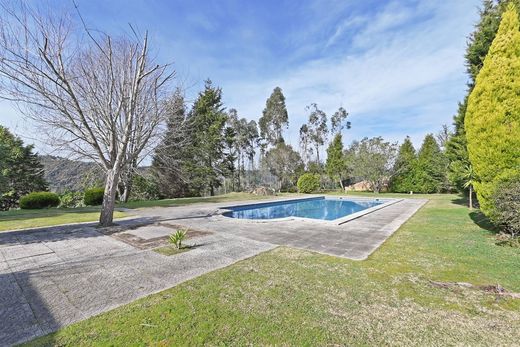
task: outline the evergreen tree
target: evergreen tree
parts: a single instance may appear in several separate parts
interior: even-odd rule
[[[415,191],[415,169],[417,165],[417,157],[415,149],[408,135],[401,146],[400,145],[394,168],[394,175],[391,181],[391,190],[395,192],[406,193],[411,191]]]
[[[222,100],[222,92],[221,88],[215,87],[209,79],[205,83],[205,88],[198,96],[193,106],[190,117],[190,137],[192,140],[191,152],[192,156],[187,168],[193,175],[191,181],[193,188],[198,188],[198,192],[202,193],[205,189],[209,189],[210,195],[213,196],[216,188],[222,184],[221,180],[224,174],[223,165],[226,160],[225,153],[225,135],[224,131],[227,120],[227,115],[224,111]]]
[[[432,134],[427,134],[417,156],[417,163],[415,167],[414,173],[415,191],[422,193],[437,193],[442,191],[446,173],[446,158],[440,149],[438,144]]]
[[[285,102],[285,98],[280,87],[276,87],[266,102],[266,106],[260,119],[259,118],[260,136],[265,142],[264,147],[270,144],[274,146],[274,145],[283,140],[283,129],[288,127],[288,114]]]
[[[192,144],[190,133],[189,123],[187,118],[186,105],[183,93],[178,88],[168,102],[167,110],[168,114],[167,127],[165,133],[161,142],[155,150],[151,169],[153,177],[157,182],[159,197],[164,198],[182,197],[191,195],[188,182],[189,174],[185,168],[185,164],[189,159],[191,154],[189,150]]]
[[[483,65],[484,60],[495,37],[500,23],[501,14],[507,7],[507,3],[514,3],[520,7],[520,0],[505,0],[496,2],[492,0],[484,0],[480,13],[480,19],[475,28],[474,32],[470,35],[465,57],[466,61],[467,70],[469,77],[467,95],[459,105],[458,111],[454,118],[454,131],[446,145],[446,155],[449,160],[449,166],[448,175],[449,181],[461,191],[465,189],[464,184],[466,172],[466,168],[470,165],[467,149],[466,131],[464,126],[468,97],[475,85],[475,81],[478,74]]]
[[[37,154],[33,153],[34,147],[31,145],[25,146],[22,140],[10,132],[7,128],[0,126],[0,210],[5,210],[17,206],[20,197],[34,191],[44,191],[48,189],[48,185],[44,178],[44,170]]]
[[[475,87],[469,97],[465,123],[469,157],[476,176],[475,188],[483,212],[489,216],[493,215],[493,205],[491,196],[500,179],[513,175],[518,175],[520,166],[520,99],[518,95],[520,88],[520,24],[517,11],[514,5],[510,4],[504,13],[496,36],[484,61],[484,65],[477,77]]]
[[[347,167],[344,155],[343,154],[343,149],[342,136],[339,131],[334,137],[327,150],[327,158],[325,168],[328,176],[333,180],[339,182],[342,189],[344,188],[343,184],[343,180],[347,172]]]

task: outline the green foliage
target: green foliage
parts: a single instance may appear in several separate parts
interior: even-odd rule
[[[327,158],[325,168],[326,171],[331,180],[338,181],[343,189],[343,180],[347,173],[347,167],[345,159],[343,152],[343,148],[342,137],[341,133],[337,133],[334,137],[327,150]]]
[[[407,136],[402,144],[399,148],[398,154],[394,166],[394,175],[391,181],[390,187],[393,192],[407,193],[411,191],[415,191],[415,170],[417,166],[417,156],[410,138]]]
[[[186,161],[186,172],[190,175],[189,180],[194,189],[198,190],[199,195],[209,188],[210,195],[214,196],[214,189],[222,185],[221,178],[225,170],[226,159],[225,154],[225,127],[227,120],[227,115],[224,111],[222,100],[222,88],[214,87],[211,81],[207,80],[205,84],[205,89],[199,95],[195,102],[189,118],[190,126],[189,134],[191,143],[189,157]]]
[[[54,193],[48,192],[32,192],[20,198],[19,204],[21,209],[40,209],[44,208],[57,207],[60,203],[60,199],[58,195]]]
[[[469,157],[476,176],[475,189],[483,212],[488,216],[492,216],[495,209],[492,196],[499,179],[518,173],[520,166],[520,157],[518,153],[520,146],[520,98],[518,94],[520,87],[520,36],[518,15],[514,6],[510,5],[503,15],[498,32],[484,61],[484,65],[477,77],[475,87],[470,95],[465,120],[465,125]]]
[[[417,160],[414,171],[414,191],[421,193],[438,193],[442,191],[445,180],[447,168],[447,162],[446,158],[440,149],[433,135],[428,133],[425,138],[417,156]]]
[[[177,231],[169,236],[169,242],[173,244],[177,249],[181,249],[182,245],[182,243],[185,239],[188,231],[188,229],[178,229]]]
[[[283,129],[288,126],[288,115],[285,103],[285,98],[280,87],[276,87],[266,102],[266,106],[263,111],[262,115],[259,120],[260,137],[266,141],[266,144],[274,145],[283,140]]]
[[[159,198],[159,190],[157,182],[153,176],[137,174],[133,176],[132,181],[131,200],[139,200],[137,201],[146,200],[155,200]]]
[[[84,204],[87,206],[97,206],[102,204],[103,200],[104,192],[104,188],[90,188],[92,189],[87,189],[84,194]]]
[[[386,142],[379,136],[374,138],[364,138],[358,142],[354,142],[346,152],[347,163],[352,171],[352,175],[358,179],[368,182],[371,186],[373,191],[377,193],[381,191],[392,176],[395,157],[397,149],[397,144]]]
[[[60,195],[60,203],[59,207],[64,208],[72,208],[83,207],[84,205],[84,193],[82,192],[78,192],[68,191]]]
[[[271,149],[266,153],[262,164],[266,166],[272,174],[278,178],[279,187],[278,188],[280,191],[284,186],[286,187],[292,185],[294,180],[299,172],[303,170],[303,163],[299,154],[289,145],[286,145],[283,141],[278,143],[275,147]]]
[[[43,191],[47,190],[47,184],[44,178],[44,172],[43,167],[37,155],[33,153],[33,145],[24,146],[23,141],[9,132],[7,128],[0,126],[0,210],[5,210],[17,206],[20,197],[34,191]]]
[[[499,182],[492,196],[492,201],[495,209],[492,218],[493,222],[499,226],[505,232],[511,234],[512,237],[517,237],[520,233],[520,173],[517,177]]]
[[[306,173],[299,177],[297,184],[298,190],[301,193],[308,194],[313,193],[319,191],[320,187],[320,175],[316,174],[308,173]]]

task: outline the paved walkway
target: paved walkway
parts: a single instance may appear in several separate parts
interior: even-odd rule
[[[218,208],[234,204],[202,204],[180,207],[156,208],[139,210],[135,220],[126,221],[122,224],[150,224],[142,227],[126,229],[116,237],[104,235],[91,225],[76,225],[0,233],[0,346],[22,342],[53,331],[72,323],[173,286],[184,281],[252,256],[280,245],[285,245],[353,259],[364,259],[370,254],[423,205],[426,200],[405,200],[339,226],[308,221],[284,221],[262,223],[234,219],[215,214]],[[187,226],[193,229],[212,233],[198,232],[199,237],[190,240],[198,246],[188,252],[169,257],[122,242],[126,238],[152,242],[159,237],[169,235],[173,229],[168,224]],[[150,225],[160,220],[162,225]]]
[[[188,252],[169,257],[161,255],[149,250],[143,251],[110,237],[99,233],[91,225],[70,227],[48,228],[40,230],[0,233],[0,346],[15,344],[56,330],[74,322],[111,309],[152,293],[171,287],[179,283],[252,256],[275,247],[274,245],[224,234],[214,234],[193,239],[198,246]]]

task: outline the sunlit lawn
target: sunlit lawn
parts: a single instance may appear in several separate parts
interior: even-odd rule
[[[356,261],[283,247],[265,253],[84,321],[32,342],[36,345],[100,346],[111,345],[298,345],[517,345],[520,339],[520,300],[500,298],[480,290],[464,288],[445,289],[433,286],[430,281],[468,282],[475,285],[500,284],[508,290],[520,292],[520,249],[496,246],[493,234],[474,223],[462,201],[456,195],[433,195],[425,206],[366,261]]]
[[[99,208],[51,208],[51,209],[25,210],[0,211],[0,231],[38,227],[44,227],[71,223],[88,222],[97,221],[99,218]],[[120,218],[125,216],[126,214],[117,210],[114,215],[115,218]]]

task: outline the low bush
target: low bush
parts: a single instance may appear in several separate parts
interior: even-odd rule
[[[92,188],[85,191],[83,200],[85,205],[90,206],[97,206],[102,204],[103,200],[104,192],[104,188]]]
[[[82,192],[75,192],[69,191],[60,195],[60,203],[59,207],[64,208],[72,208],[83,207],[84,205],[84,193]]]
[[[44,208],[57,207],[60,203],[60,199],[58,195],[54,193],[48,192],[32,192],[20,198],[19,204],[21,209],[40,209]]]
[[[516,178],[499,183],[492,196],[492,202],[494,206],[494,211],[492,219],[495,224],[502,229],[503,232],[510,234],[512,238],[518,237],[520,234],[520,178]]]
[[[297,183],[298,191],[301,193],[309,194],[318,191],[320,188],[320,175],[318,174],[307,173],[300,176]]]

